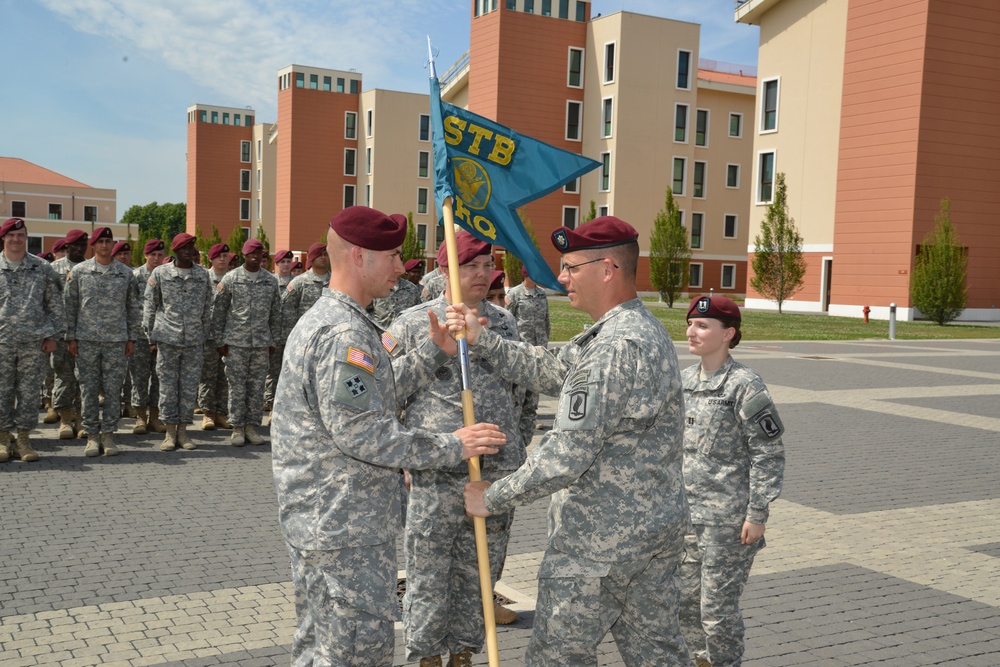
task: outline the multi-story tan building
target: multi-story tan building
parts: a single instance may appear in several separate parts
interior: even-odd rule
[[[116,207],[116,189],[95,188],[20,158],[0,157],[0,219],[18,217],[25,220],[29,232],[28,251],[37,254],[50,250],[53,244],[72,229],[79,228],[89,233],[97,227],[109,226],[117,239],[125,239],[130,231],[126,226],[117,224]]]
[[[771,198],[776,174],[785,174],[790,212],[802,234],[808,267],[804,288],[783,306],[791,311],[825,311],[836,315],[860,316],[867,305],[874,317],[885,319],[893,302],[901,319],[912,319],[917,315],[908,296],[915,257],[945,197],[951,200],[951,219],[968,254],[968,307],[960,319],[993,320],[1000,298],[1000,225],[997,221],[1000,188],[1000,119],[995,112],[1000,100],[1000,17],[995,0],[746,0],[735,9],[736,21],[760,26],[758,113],[753,131],[755,160],[748,252]],[[775,308],[748,287],[747,306]]]

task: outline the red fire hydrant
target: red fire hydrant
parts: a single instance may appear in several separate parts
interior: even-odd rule
[[[867,323],[869,322],[870,307],[866,304],[863,308],[863,314],[864,322]]]

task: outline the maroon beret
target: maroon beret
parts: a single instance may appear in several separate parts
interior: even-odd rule
[[[741,320],[741,314],[738,306],[731,300],[722,296],[703,296],[692,301],[687,312],[687,319],[696,318],[729,319]]]
[[[63,238],[55,241],[52,247],[52,253],[58,252],[64,249],[67,243],[65,238]]]
[[[105,238],[113,240],[113,235],[112,230],[108,227],[99,227],[94,230],[90,239],[90,245],[92,246],[96,244],[98,240]]]
[[[291,250],[283,249],[285,250],[280,250],[274,255],[273,260],[276,264],[286,258],[293,258]]]
[[[242,253],[244,256],[258,250],[264,251],[265,250],[263,242],[256,238],[246,240],[242,247]]]
[[[126,251],[131,252],[131,248],[130,244],[125,241],[118,241],[113,247],[112,251],[112,255],[116,255],[121,252]]]
[[[482,255],[490,255],[492,252],[492,245],[480,240],[467,231],[463,230],[456,233],[456,241],[458,261],[460,266],[469,262],[475,258]],[[437,257],[437,261],[438,265],[447,267],[448,265],[446,242],[442,242],[438,250]]]
[[[363,248],[380,251],[394,249],[401,246],[406,234],[406,220],[404,216],[391,217],[374,209],[363,206],[352,206],[343,210],[332,219],[329,226],[345,241]]]
[[[582,225],[575,230],[567,227],[560,227],[554,231],[551,237],[553,245],[561,253],[573,252],[581,250],[607,248],[638,240],[638,232],[628,223],[613,216],[602,216]]]
[[[164,264],[172,263],[174,261],[175,257],[171,255],[168,255],[164,260]]]
[[[422,264],[422,261],[419,259],[411,259],[404,263],[404,270],[408,272],[413,270]]]
[[[522,265],[521,271],[522,277],[526,278],[530,277],[528,271],[526,267]]]
[[[291,270],[293,271],[297,269],[303,269],[303,265],[301,261],[295,261],[293,265]]]
[[[224,243],[219,243],[213,245],[210,249],[208,254],[210,260],[213,260],[223,253],[230,252],[229,246]]]
[[[52,252],[45,252],[41,254],[40,253],[39,257],[49,262],[53,262],[55,258]]]
[[[493,290],[500,289],[504,287],[505,274],[502,270],[494,270],[491,276],[491,282],[488,290]]]
[[[13,217],[6,220],[0,227],[0,238],[6,235],[9,231],[17,229],[25,229],[25,224],[22,218]]]
[[[64,238],[66,244],[73,244],[78,242],[82,240],[86,241],[88,237],[87,233],[78,229],[70,230]]]
[[[327,244],[320,242],[315,242],[309,248],[307,254],[307,261],[310,263],[325,252],[327,251]]]
[[[143,251],[144,254],[150,254],[150,253],[165,249],[165,245],[163,241],[159,239],[154,238],[147,241],[144,246]]]
[[[173,238],[171,246],[172,250],[176,251],[185,246],[196,241],[196,237],[185,232],[183,232],[178,234]]]

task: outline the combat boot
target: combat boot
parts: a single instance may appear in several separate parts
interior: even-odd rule
[[[83,423],[84,421],[80,410],[76,409],[74,412],[74,427],[76,431],[76,436],[79,438],[86,438],[87,436],[84,429]]]
[[[266,442],[264,438],[258,434],[254,425],[246,425],[244,428],[244,433],[246,441],[250,444],[255,445],[262,445]]]
[[[42,418],[43,423],[48,424],[53,424],[60,421],[59,414],[53,408],[50,400],[46,400],[45,406],[46,410],[46,415]]]
[[[166,433],[166,426],[159,418],[159,409],[152,406],[149,410],[149,415],[148,428],[157,433]]]
[[[148,413],[146,407],[135,407],[136,417],[136,422],[132,430],[133,434],[140,435],[146,434],[148,430]]]
[[[203,414],[203,418],[201,428],[204,431],[216,430],[215,413],[204,411]]]
[[[472,667],[472,654],[471,650],[466,650],[456,654],[451,654],[448,663],[448,667]]]
[[[33,462],[38,460],[39,456],[32,448],[29,439],[30,429],[18,429],[17,434],[16,441],[14,445],[14,456],[24,462]]]
[[[177,425],[176,438],[177,436],[176,442],[183,450],[192,450],[196,449],[196,446],[190,438],[187,432],[187,426],[186,422],[181,424]]]
[[[101,445],[104,451],[104,456],[109,457],[118,455],[119,451],[113,441],[113,434],[109,432],[105,432],[101,434]]]
[[[696,667],[712,667],[711,663],[703,658],[699,657],[696,657]]]
[[[176,424],[165,424],[165,437],[163,441],[159,446],[159,450],[164,452],[173,451],[176,447],[177,442],[178,428]]]
[[[10,452],[9,448],[10,440],[10,431],[0,431],[0,464],[8,461],[10,457]]]
[[[244,427],[240,426],[234,426],[232,429],[232,433],[230,439],[230,444],[233,446],[241,447],[246,444],[245,439]]]
[[[60,424],[58,435],[59,439],[72,439],[76,437],[75,414],[74,409],[67,407],[58,409]]]
[[[83,454],[87,457],[95,457],[100,455],[100,434],[87,434],[87,443]]]
[[[227,418],[227,414],[219,412],[215,414],[215,422],[218,427],[224,429],[232,429],[234,428]]]
[[[420,667],[442,667],[442,661],[441,656],[433,656],[429,657],[421,658],[420,663],[419,662]]]
[[[509,625],[519,620],[519,615],[514,611],[494,602],[494,609],[495,623],[498,625]]]

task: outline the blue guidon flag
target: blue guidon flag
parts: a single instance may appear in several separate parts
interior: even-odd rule
[[[502,246],[520,259],[534,281],[555,290],[564,291],[522,224],[516,209],[559,188],[602,164],[594,160],[557,148],[523,135],[483,117],[441,101],[438,79],[433,74],[430,80],[430,109],[435,182],[435,195],[439,224],[443,222],[443,201],[452,197],[455,223],[486,242]]]

